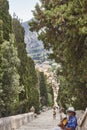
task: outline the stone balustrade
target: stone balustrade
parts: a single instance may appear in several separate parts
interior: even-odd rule
[[[14,116],[3,118],[0,119],[0,130],[13,130],[17,129],[23,125],[24,125],[33,120],[34,118],[34,113],[32,112],[30,113],[22,114]]]
[[[29,112],[31,113],[22,114],[14,116],[3,118],[0,119],[0,130],[15,130],[19,128],[24,125],[26,126],[27,123],[31,121],[35,118],[34,115],[34,113],[33,112]],[[84,113],[84,111],[79,111],[75,112],[77,113],[78,125],[77,130],[87,130],[87,108]]]
[[[83,115],[79,117],[81,118],[78,119],[78,125],[77,130],[87,130],[87,107]]]

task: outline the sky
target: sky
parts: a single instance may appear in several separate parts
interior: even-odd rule
[[[21,19],[23,19],[23,21],[27,21],[31,19],[33,17],[32,10],[34,10],[34,8],[37,2],[39,2],[39,0],[7,0],[9,1],[10,9],[9,11],[12,16],[13,16],[14,11],[15,12],[17,16]]]

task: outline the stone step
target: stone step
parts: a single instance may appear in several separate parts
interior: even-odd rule
[[[56,119],[53,119],[53,112],[54,111],[51,110],[47,111],[38,116],[36,119],[29,123],[24,126],[23,126],[20,128],[15,130],[53,130],[54,127],[57,126],[58,122],[60,118],[59,114],[57,111],[57,115]]]

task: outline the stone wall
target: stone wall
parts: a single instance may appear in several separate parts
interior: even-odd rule
[[[14,116],[3,118],[0,119],[0,130],[14,130],[20,127],[21,127],[21,126],[26,124],[34,119],[34,113],[31,112],[31,113],[22,114]]]
[[[84,113],[78,120],[78,126],[77,130],[87,130],[87,107]]]

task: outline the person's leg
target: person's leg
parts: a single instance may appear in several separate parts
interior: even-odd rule
[[[61,130],[61,128],[59,127],[57,127],[52,130]]]

